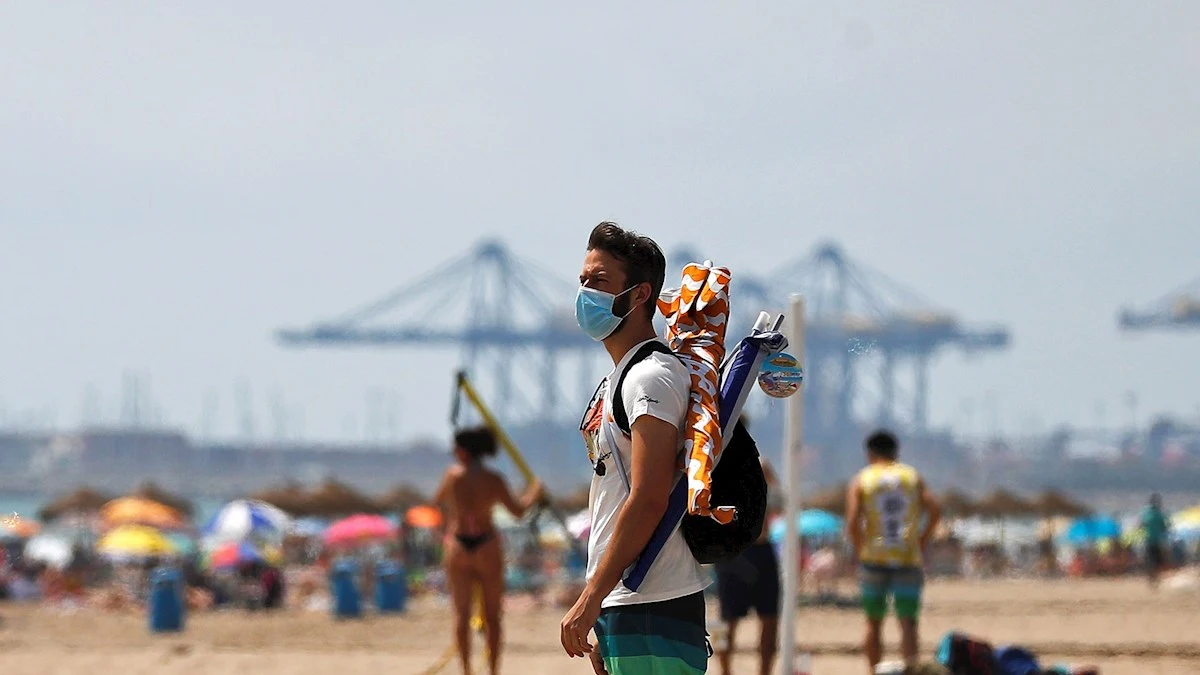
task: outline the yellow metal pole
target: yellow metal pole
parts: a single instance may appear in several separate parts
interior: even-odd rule
[[[474,388],[466,377],[465,373],[459,372],[458,377],[458,383],[460,388],[480,414],[484,421],[495,433],[499,442],[522,474],[528,484],[535,480],[534,474],[512,440],[500,425],[490,411],[484,404]]]

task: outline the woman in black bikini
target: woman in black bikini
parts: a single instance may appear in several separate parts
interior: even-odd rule
[[[501,637],[500,608],[504,585],[504,564],[501,543],[493,525],[492,512],[495,505],[501,504],[518,519],[542,498],[542,482],[534,480],[520,500],[515,499],[502,475],[483,466],[483,459],[497,454],[497,443],[493,432],[487,426],[461,430],[455,436],[455,464],[448,468],[436,493],[435,502],[445,512],[445,567],[455,613],[456,640],[464,674],[471,675],[470,623],[476,586],[482,591],[483,611],[491,675],[497,675]]]

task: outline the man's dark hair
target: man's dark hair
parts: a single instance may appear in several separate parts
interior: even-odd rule
[[[590,234],[587,247],[587,251],[598,250],[604,251],[619,261],[624,269],[628,288],[644,283],[649,283],[651,287],[651,295],[645,307],[646,316],[652,319],[657,309],[657,300],[664,284],[666,263],[665,257],[659,246],[650,238],[622,228],[613,222],[605,221],[598,224]]]
[[[488,426],[479,426],[462,429],[455,434],[454,439],[456,446],[462,448],[467,454],[476,459],[495,456],[497,452],[497,441],[494,433]]]
[[[871,434],[866,441],[866,448],[869,453],[883,459],[890,460],[895,460],[898,456],[899,445],[895,436],[891,433],[885,430],[878,430]]]

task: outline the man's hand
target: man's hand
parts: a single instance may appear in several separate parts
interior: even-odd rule
[[[589,656],[595,675],[607,675],[602,658],[598,650],[591,652]]]
[[[580,657],[594,652],[594,647],[588,640],[588,634],[595,625],[600,615],[602,598],[585,591],[561,621],[560,628],[560,637],[562,646],[568,655],[572,657]]]

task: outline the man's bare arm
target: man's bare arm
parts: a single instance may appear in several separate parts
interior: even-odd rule
[[[852,549],[856,557],[860,555],[863,537],[860,520],[861,516],[861,502],[859,484],[857,477],[850,482],[847,488],[847,503],[846,534],[852,545]]]
[[[941,508],[938,501],[922,478],[919,485],[920,487],[921,503],[927,517],[925,528],[921,536],[921,545],[924,549],[931,539],[933,534],[941,519]]]
[[[585,589],[584,594],[595,600],[603,598],[620,582],[620,575],[632,563],[645,547],[665,512],[677,467],[678,429],[669,423],[649,415],[643,415],[636,420],[631,429],[632,442],[630,475],[631,491],[617,518],[613,534],[592,578]]]

